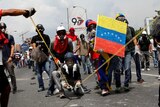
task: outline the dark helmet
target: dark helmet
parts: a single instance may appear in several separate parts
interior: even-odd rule
[[[86,19],[85,26],[88,27],[88,24],[91,20],[92,22],[92,19],[88,19],[87,21]]]
[[[0,29],[6,29],[7,27],[5,23],[3,22],[1,22],[0,25]]]
[[[39,31],[42,32],[45,30],[42,24],[39,24],[36,26]],[[36,29],[36,31],[37,31],[37,30]]]
[[[86,35],[82,34],[81,33],[80,38],[84,38],[85,36]]]
[[[74,56],[72,52],[67,52],[64,57],[65,60],[72,59],[74,60]]]

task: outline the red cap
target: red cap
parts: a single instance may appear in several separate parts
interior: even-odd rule
[[[90,21],[88,24],[89,27],[91,24],[96,24],[94,25],[98,24],[94,21]]]

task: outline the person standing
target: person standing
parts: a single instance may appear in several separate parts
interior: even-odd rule
[[[9,43],[7,45],[3,46],[3,51],[2,49],[3,55],[2,54],[3,58],[3,63],[5,68],[8,72],[10,77],[11,77],[12,89],[13,94],[16,93],[17,89],[16,81],[16,77],[15,75],[13,62],[14,52],[14,47],[15,43],[14,38],[12,35],[7,34],[6,29],[7,27],[5,23],[1,22],[0,25],[1,30],[5,36],[9,41]]]
[[[44,42],[47,42],[46,43],[49,48],[50,46],[50,37],[48,35],[44,34],[44,30],[45,30],[42,24],[39,24],[35,27],[37,27],[36,31],[37,33],[37,35],[33,36],[31,42],[33,49],[38,48],[39,48],[39,50],[43,52],[48,58],[49,55],[48,48],[46,46]],[[48,59],[46,60],[45,61],[40,63],[38,62],[36,62],[37,73],[37,77],[39,85],[38,93],[39,92],[44,91],[45,89],[43,80],[42,75],[43,71],[46,71],[47,74],[50,75],[49,70],[49,61]],[[38,29],[41,34],[40,36],[39,32],[38,34],[37,28]],[[42,40],[41,36],[42,36],[44,40],[44,41]]]
[[[79,52],[81,57],[83,68],[84,74],[88,74],[86,73],[90,74],[91,72],[91,68],[90,70],[91,66],[89,56],[89,44],[86,42],[84,34],[81,34],[80,37],[81,41],[80,42],[80,47]]]
[[[158,66],[158,53],[157,49],[154,44],[154,40],[155,41],[153,37],[151,40],[150,38],[150,41],[152,45],[152,49],[153,63],[155,68],[159,67]]]
[[[1,107],[7,107],[8,105],[9,96],[10,92],[11,89],[7,78],[4,72],[4,66],[2,62],[2,50],[4,45],[8,44],[9,41],[8,40],[4,35],[1,30],[0,28],[0,103]],[[22,15],[27,18],[33,15],[34,15],[35,11],[36,12],[34,8],[30,8],[32,9],[0,9],[0,20],[1,18],[1,17],[6,16],[17,16]]]
[[[73,48],[73,52],[76,59],[76,62],[79,63],[80,66],[81,64],[79,56],[78,58],[79,54],[80,42],[80,41],[78,37],[75,33],[75,30],[72,26],[69,30],[69,34],[67,34],[67,37],[71,39],[72,40]]]
[[[147,34],[145,30],[144,32],[143,30],[142,35],[139,39],[138,41],[138,45],[142,55],[141,64],[142,71],[144,71],[145,66],[146,68],[146,70],[149,71],[150,69],[150,52],[152,52],[152,46],[150,41],[148,37],[147,38]],[[146,63],[144,66],[144,61],[146,61]]]
[[[133,40],[133,41],[128,44],[125,48],[125,52],[124,63],[124,68],[125,76],[124,85],[124,89],[125,91],[129,91],[130,90],[129,88],[129,84],[131,77],[131,61],[132,57],[134,58],[136,66],[137,79],[137,83],[138,82],[142,83],[144,81],[141,76],[141,72],[139,60],[139,58],[138,60],[139,56],[135,56],[139,54],[135,54],[135,46],[137,46],[137,41],[136,37],[135,39],[132,38],[134,38],[135,34],[134,28],[130,26],[128,26],[128,22],[124,15],[122,14],[117,14],[116,19],[117,20],[127,23],[127,31],[126,38],[126,42],[127,44],[130,40],[134,39]]]

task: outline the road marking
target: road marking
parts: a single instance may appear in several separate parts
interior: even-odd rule
[[[141,73],[141,75],[147,76],[158,77],[158,75],[153,74]],[[136,72],[132,72],[132,74],[136,74]]]

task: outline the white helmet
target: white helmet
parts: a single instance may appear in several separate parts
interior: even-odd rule
[[[147,35],[147,32],[145,31],[143,31],[142,34]]]
[[[56,30],[57,32],[63,30],[65,30],[65,27],[61,25],[59,26],[58,26]]]

